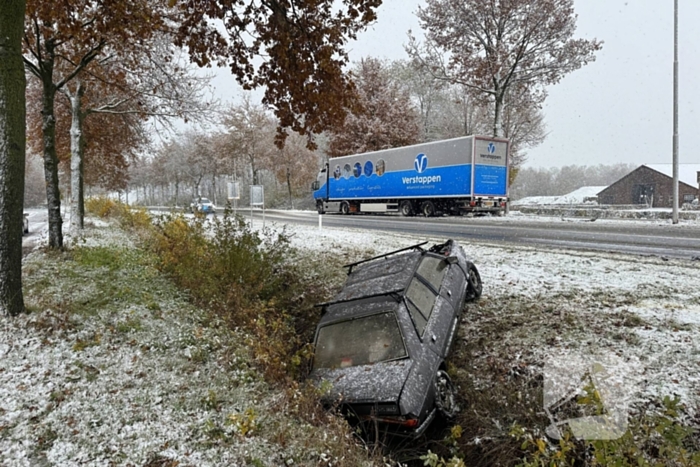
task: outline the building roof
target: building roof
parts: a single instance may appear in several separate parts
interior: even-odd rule
[[[679,164],[679,181],[696,188],[698,186],[697,173],[700,172],[700,164]],[[663,174],[669,177],[673,177],[673,164],[643,164],[647,167]]]

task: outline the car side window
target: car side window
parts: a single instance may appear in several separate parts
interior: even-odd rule
[[[429,256],[425,256],[422,260],[416,272],[424,279],[438,292],[439,292],[442,282],[448,267],[448,263],[441,258]]]
[[[424,256],[416,271],[416,275],[412,280],[406,292],[407,302],[407,307],[415,325],[418,334],[422,336],[428,321],[432,313],[436,298],[436,293],[439,291],[447,269],[448,265],[442,258],[428,256]]]
[[[408,305],[408,310],[412,317],[419,335],[423,334],[426,324],[430,317],[436,297],[432,290],[418,278],[414,276],[407,290],[406,294]]]

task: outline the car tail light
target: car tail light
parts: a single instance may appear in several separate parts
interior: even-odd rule
[[[415,418],[410,418],[403,421],[402,426],[406,427],[407,428],[415,428],[419,425],[419,420]]]
[[[419,424],[419,420],[416,418],[410,418],[387,416],[382,417],[380,416],[375,416],[366,415],[364,416],[358,417],[363,420],[372,420],[377,422],[400,426],[404,428],[408,428],[412,429],[417,427]]]

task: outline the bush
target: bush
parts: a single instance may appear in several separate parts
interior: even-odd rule
[[[295,262],[295,252],[290,246],[285,233],[257,232],[250,229],[242,219],[226,212],[222,218],[215,218],[209,226],[205,218],[196,217],[193,222],[180,215],[168,215],[157,221],[149,244],[160,259],[160,267],[180,286],[186,289],[198,304],[206,307],[225,319],[230,326],[244,328],[250,336],[249,345],[254,360],[265,372],[269,380],[278,381],[300,377],[307,366],[311,354],[307,344],[311,337],[318,315],[313,305],[321,299],[313,291],[317,288],[305,281]]]
[[[111,199],[103,197],[90,197],[85,200],[85,208],[86,212],[101,218],[116,217],[117,213],[121,210],[121,204]]]

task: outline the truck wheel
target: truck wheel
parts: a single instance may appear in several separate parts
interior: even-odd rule
[[[350,213],[350,207],[348,202],[343,201],[340,205],[340,212],[344,215],[346,215]]]
[[[321,214],[325,214],[324,206],[322,201],[318,202],[317,201],[316,207],[318,214],[323,215]]]
[[[426,201],[421,204],[421,211],[425,217],[432,217],[436,215],[436,209],[434,203],[431,201]]]
[[[413,204],[409,201],[403,201],[400,203],[399,210],[401,215],[405,217],[409,217],[414,215]]]

